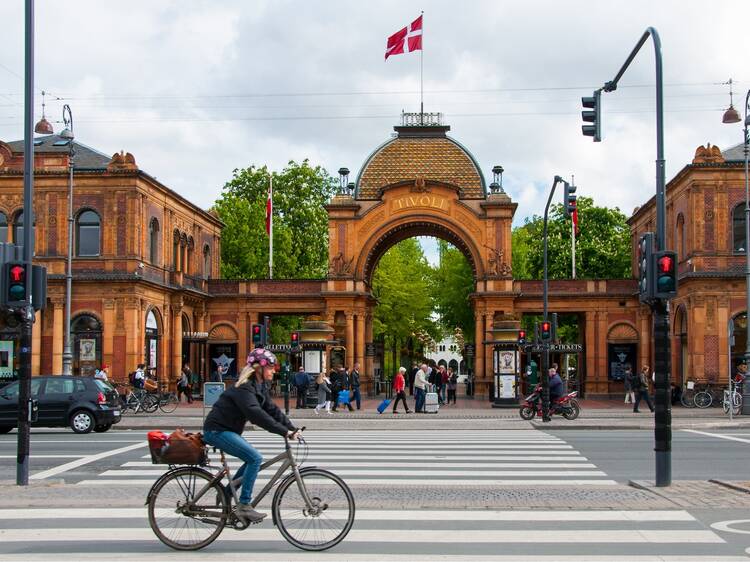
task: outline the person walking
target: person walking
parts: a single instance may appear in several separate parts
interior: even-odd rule
[[[331,402],[330,398],[332,394],[331,385],[331,380],[322,372],[318,374],[316,379],[318,396],[318,403],[314,410],[315,414],[319,415],[321,408],[325,407],[326,413],[331,414]]]
[[[405,380],[404,373],[406,373],[406,368],[400,367],[394,378],[393,388],[396,396],[393,407],[393,414],[398,414],[397,408],[399,401],[402,401],[407,414],[411,413],[411,412],[406,401],[405,386]]]
[[[304,409],[306,406],[305,402],[309,384],[309,379],[307,373],[304,372],[304,367],[300,366],[297,373],[295,375],[294,382],[296,390],[296,409]]]
[[[193,374],[187,362],[185,362],[182,369],[182,375],[179,380],[184,380],[184,388],[183,392],[186,396],[188,403],[192,403],[193,399],[192,397],[193,389],[192,385],[193,379]],[[178,400],[179,398],[179,391],[178,393]]]
[[[450,367],[448,370],[447,395],[447,403],[450,404],[452,399],[454,406],[456,403],[456,397],[458,381],[458,376]]]
[[[438,394],[440,403],[441,405],[445,405],[446,401],[446,395],[447,387],[449,380],[449,376],[446,367],[441,365],[437,377],[439,378],[438,382],[439,388]]]
[[[415,397],[415,413],[424,413],[425,399],[426,392],[429,385],[427,371],[428,367],[426,364],[422,364],[420,368],[417,370],[414,383]]]
[[[181,401],[181,395],[185,396],[188,403],[192,403],[192,398],[190,395],[189,379],[184,369],[181,373],[180,377],[177,382],[177,395],[178,401]]]
[[[416,362],[412,362],[412,368],[409,374],[409,392],[412,397],[414,394],[414,383],[417,372],[419,368]]]
[[[105,364],[106,365],[103,365],[101,369],[96,371],[95,375],[95,379],[96,378],[105,382],[108,382],[108,370],[109,366]]]
[[[636,393],[636,399],[633,411],[635,413],[640,413],[638,408],[641,400],[644,399],[649,407],[650,411],[654,413],[654,408],[650,399],[649,392],[649,365],[644,365],[639,375],[635,379],[636,383],[633,387]]]
[[[360,378],[360,365],[359,361],[354,363],[354,368],[351,373],[350,378],[351,388],[354,399],[356,403],[356,409],[361,410]]]
[[[628,364],[625,368],[624,377],[623,384],[624,382],[624,389],[625,393],[624,404],[630,403],[635,404],[635,394],[633,390],[633,375],[631,367]]]
[[[339,393],[343,391],[349,391],[350,387],[350,379],[344,366],[340,366],[336,378],[333,382],[332,399],[333,404],[332,411],[337,412],[338,411]],[[350,401],[345,404],[350,412],[353,411]]]
[[[140,389],[144,389],[145,377],[145,364],[142,363],[137,365],[136,371],[133,373],[131,383],[135,388]]]

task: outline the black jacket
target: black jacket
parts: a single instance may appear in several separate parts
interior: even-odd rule
[[[358,371],[354,370],[353,370],[350,375],[351,383],[351,388],[354,389],[359,389],[360,387],[360,378],[359,380],[360,375]]]
[[[269,394],[266,385],[251,380],[238,387],[232,386],[223,392],[206,418],[203,429],[207,431],[231,431],[241,435],[247,421],[273,433],[283,435],[296,429],[292,423],[274,403]]]

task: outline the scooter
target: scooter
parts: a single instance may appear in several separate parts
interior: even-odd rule
[[[576,399],[577,393],[574,391],[563,396],[550,404],[550,415],[559,414],[569,420],[574,420],[580,415],[580,405]],[[522,401],[519,411],[521,418],[525,420],[531,420],[536,416],[542,417],[542,387],[539,383],[532,393]]]

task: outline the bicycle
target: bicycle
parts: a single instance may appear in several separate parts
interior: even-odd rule
[[[714,398],[710,383],[707,383],[702,390],[695,393],[694,400],[696,407],[703,409],[710,407],[714,400]]]
[[[255,495],[251,505],[254,509],[272,489],[280,482],[273,496],[271,509],[272,521],[289,543],[302,550],[315,551],[327,550],[341,542],[349,532],[354,522],[355,504],[352,492],[343,480],[329,471],[315,467],[300,468],[307,456],[307,445],[300,435],[297,450],[303,447],[302,460],[298,462],[285,436],[285,451],[261,465],[261,471],[277,463],[282,464],[261,491]],[[176,550],[198,550],[211,544],[227,525],[236,530],[245,530],[251,525],[235,514],[242,478],[232,480],[224,451],[220,451],[220,469],[216,474],[198,465],[182,466],[170,465],[170,469],[155,482],[148,494],[146,502],[150,526],[159,539],[166,545]],[[230,482],[226,486],[221,483],[225,477]]]
[[[696,393],[694,383],[693,381],[688,381],[685,386],[681,395],[680,401],[683,406],[687,408],[693,408],[696,406],[694,398]]]
[[[731,390],[729,389],[724,389],[723,394],[722,406],[725,414],[729,414],[730,404],[731,404],[733,415],[738,415],[741,411],[743,399],[742,395],[738,389],[736,384],[732,384]]]
[[[128,393],[123,411],[124,412],[131,410],[135,413],[142,411],[148,413],[153,413],[159,408],[159,402],[155,396],[142,389],[134,388]]]
[[[179,402],[177,397],[174,392],[165,391],[161,391],[155,395],[153,395],[157,401],[158,409],[165,413],[171,413],[175,411],[177,407]]]

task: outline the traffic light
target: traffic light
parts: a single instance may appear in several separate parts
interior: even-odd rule
[[[639,239],[637,256],[638,262],[638,282],[639,298],[641,302],[650,302],[655,298],[654,281],[653,253],[654,241],[654,234],[650,232],[646,232]]]
[[[299,337],[299,332],[295,331],[294,331],[292,332],[291,333],[291,345],[292,349],[295,349],[299,347],[299,342],[300,344]]]
[[[601,109],[600,105],[601,95],[601,89],[593,91],[593,96],[589,97],[582,97],[582,106],[588,110],[582,111],[582,120],[587,123],[593,123],[590,125],[582,125],[582,132],[584,136],[592,136],[594,142],[601,142]]]
[[[551,322],[547,321],[543,321],[541,324],[541,340],[550,340],[551,338],[552,327]]]
[[[252,324],[252,342],[254,348],[263,347],[263,340],[264,326],[261,324]]]
[[[564,181],[564,209],[567,216],[572,217],[577,205],[577,197],[575,194],[577,187]]]
[[[27,304],[27,292],[26,288],[27,268],[26,264],[22,262],[10,262],[5,264],[4,279],[5,283],[4,298],[4,305],[10,308],[21,307]]]
[[[654,297],[658,299],[670,299],[677,295],[677,257],[675,252],[669,251],[661,251],[654,254],[655,285],[654,290]]]
[[[519,330],[518,333],[517,342],[519,346],[522,346],[526,344],[526,331],[524,330]]]

